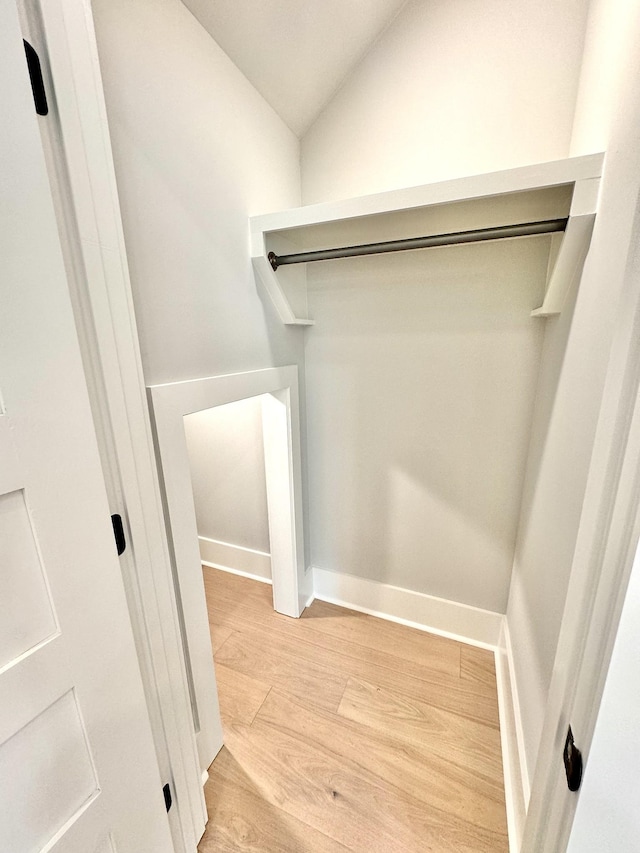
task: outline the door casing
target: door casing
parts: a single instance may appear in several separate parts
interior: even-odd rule
[[[292,365],[152,386],[148,388],[166,515],[181,622],[201,770],[204,774],[223,744],[204,590],[184,419],[186,415],[249,398],[261,397],[274,607],[280,613],[295,618],[300,616],[311,593],[311,572],[305,572],[302,509],[302,478],[298,370],[297,365]]]

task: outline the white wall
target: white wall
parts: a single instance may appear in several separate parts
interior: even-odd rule
[[[570,154],[576,156],[606,150],[610,145],[612,128],[620,121],[616,117],[622,105],[612,93],[624,93],[633,82],[628,76],[631,70],[628,66],[634,51],[634,42],[637,37],[635,16],[637,9],[636,0],[591,0],[587,25],[583,60],[578,91],[575,119],[572,132]]]
[[[236,546],[266,553],[270,553],[261,400],[258,396],[189,415],[184,418],[199,536]]]
[[[303,364],[303,347],[301,331],[282,327],[269,303],[258,296],[248,254],[248,216],[299,204],[299,146],[296,138],[179,0],[94,0],[93,6],[146,382],[152,384],[295,362]]]
[[[533,774],[557,643],[613,331],[614,318],[632,240],[632,224],[640,186],[640,62],[640,7],[625,0],[595,0],[592,6],[572,153],[585,153],[605,146],[607,153],[598,214],[592,242],[570,327],[567,314],[556,321],[548,321],[536,412],[510,598],[507,614],[513,646],[529,773]],[[607,84],[594,86],[594,73],[598,68]],[[617,67],[599,66],[603,57],[608,57]],[[607,26],[599,26],[604,16],[609,18]]]
[[[309,475],[311,487],[310,529],[313,564],[504,612],[507,602],[545,321],[531,320],[528,312],[539,303],[546,275],[547,240],[309,265],[309,309],[317,324],[307,334]],[[301,142],[304,202],[343,197],[568,156],[586,18],[587,0],[456,2],[410,2],[346,82]]]
[[[302,139],[303,197],[306,204],[561,158],[568,154],[588,3],[581,0],[412,0],[354,71]]]
[[[640,560],[637,554],[627,593],[595,731],[586,767],[567,853],[636,853],[640,836],[640,773],[640,738],[638,730],[640,715],[640,629]]]
[[[294,363],[298,364],[304,400],[304,360],[302,331],[282,326],[269,300],[258,294],[250,262],[248,244],[248,216],[300,204],[299,141],[179,0],[92,0],[146,384],[152,384]]]
[[[313,565],[388,583],[502,613],[506,607],[544,322],[530,317],[531,310],[542,302],[550,238],[540,238],[329,262],[309,266],[309,302],[316,324],[308,333],[307,355],[309,472],[311,496],[310,528]]]

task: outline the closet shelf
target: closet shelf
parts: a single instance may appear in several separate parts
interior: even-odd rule
[[[252,263],[258,280],[270,296],[284,324],[303,326],[314,325],[307,315],[307,263],[272,268],[268,254],[284,255],[318,251],[331,247],[390,242],[453,232],[513,226],[543,220],[568,219],[564,232],[552,234],[545,295],[541,306],[531,313],[535,318],[560,314],[572,282],[582,272],[594,225],[604,154],[594,154],[344,200],[311,205],[254,217],[250,221]]]

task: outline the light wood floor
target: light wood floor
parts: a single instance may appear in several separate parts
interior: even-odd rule
[[[489,652],[317,601],[297,621],[273,612],[270,586],[205,567],[204,575],[224,732],[225,745],[212,765],[205,791],[210,821],[198,849],[202,853],[252,851],[263,853],[408,853],[430,851],[441,853],[504,853],[508,850],[494,662]]]

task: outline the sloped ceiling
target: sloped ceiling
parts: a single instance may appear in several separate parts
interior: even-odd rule
[[[352,69],[404,6],[407,0],[183,0],[186,6],[298,137],[303,135]]]

